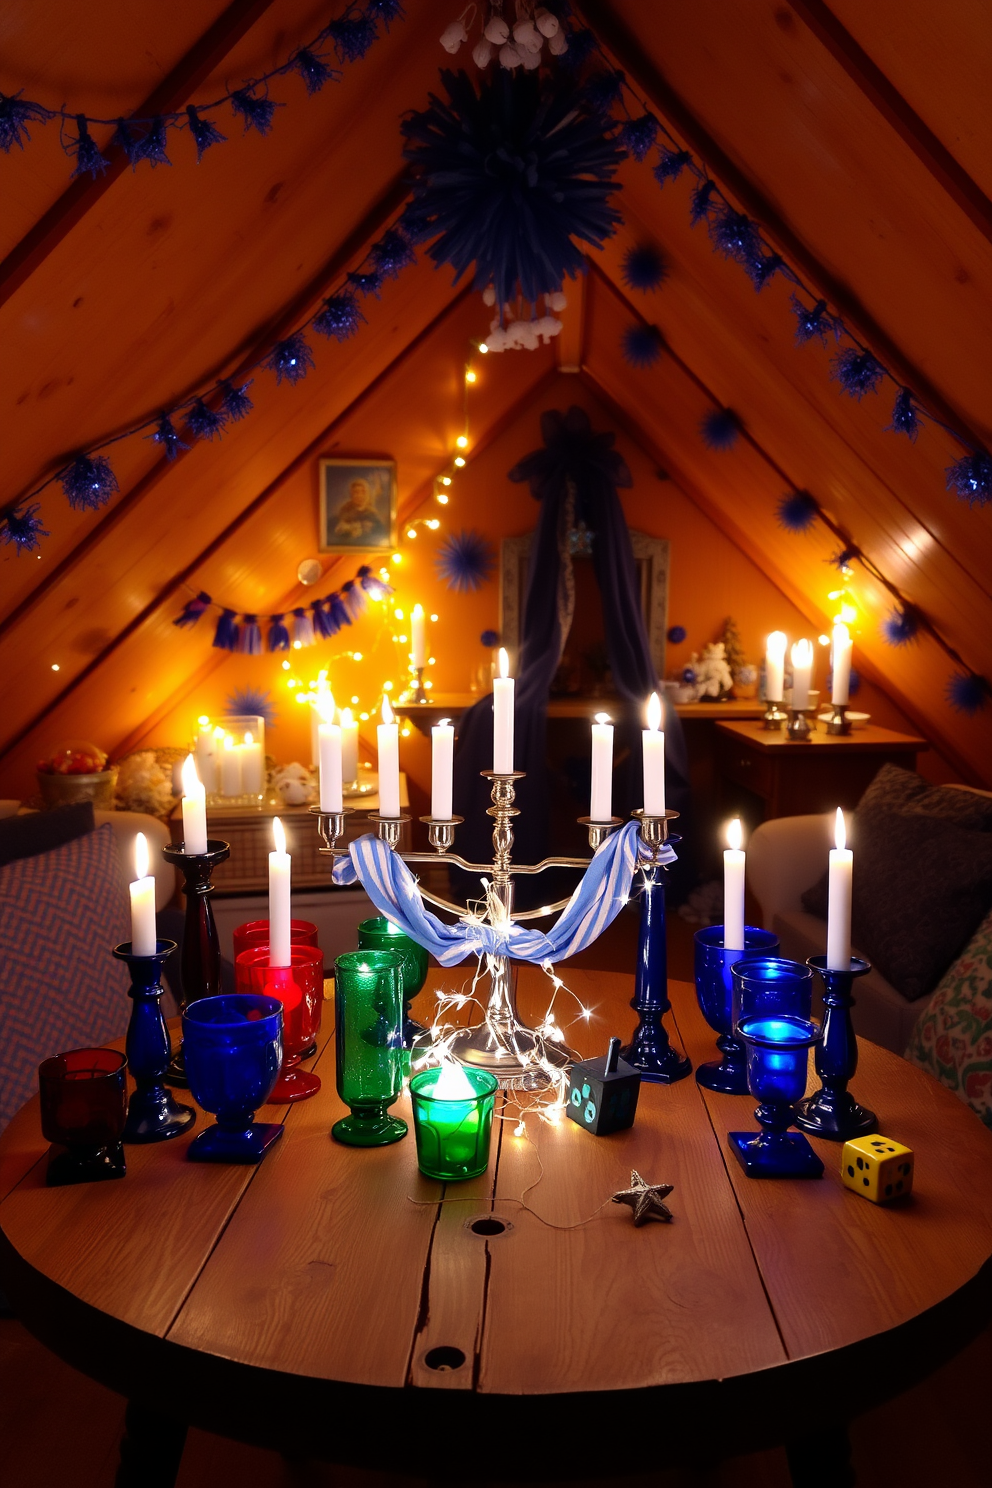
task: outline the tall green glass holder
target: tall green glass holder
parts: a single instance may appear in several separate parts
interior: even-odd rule
[[[394,951],[366,949],[342,954],[335,960],[335,998],[337,1091],[351,1113],[334,1124],[331,1135],[342,1144],[368,1148],[392,1144],[408,1134],[406,1122],[387,1114],[401,1092],[403,1076],[403,955]]]
[[[410,1017],[410,1003],[423,987],[428,974],[429,958],[426,949],[407,935],[385,916],[364,919],[358,926],[358,946],[360,950],[371,949],[395,951],[403,957],[404,963],[402,976],[403,990],[403,1041],[405,1049],[410,1050],[419,1039],[429,1039],[429,1031]]]

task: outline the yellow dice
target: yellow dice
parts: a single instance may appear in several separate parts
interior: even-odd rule
[[[884,1203],[909,1194],[912,1188],[914,1167],[914,1155],[911,1149],[882,1136],[870,1135],[847,1141],[843,1146],[841,1172],[843,1183],[857,1193],[875,1203]]]

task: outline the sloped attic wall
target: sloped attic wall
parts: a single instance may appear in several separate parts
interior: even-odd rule
[[[0,658],[8,684],[0,751],[0,790],[28,791],[35,757],[53,736],[92,733],[95,717],[122,743],[161,735],[201,694],[227,693],[252,661],[216,659],[201,633],[182,638],[170,626],[187,578],[238,604],[270,609],[291,603],[294,566],[312,542],[314,460],[332,447],[396,453],[405,503],[423,500],[425,481],[446,462],[461,414],[457,383],[468,339],[485,331],[488,316],[474,296],[457,305],[448,274],[419,264],[367,306],[368,324],[348,347],[321,349],[316,370],[295,391],[256,379],[256,414],[218,444],[198,447],[167,468],[141,439],[119,446],[120,497],[101,514],[72,514],[58,496],[45,499],[50,537],[39,560],[4,558]],[[400,205],[399,113],[423,102],[443,60],[435,39],[451,16],[442,0],[410,0],[408,18],[333,88],[287,109],[268,139],[232,130],[225,148],[167,170],[124,172],[27,272],[0,279],[5,449],[4,497],[17,494],[74,445],[91,442],[238,360],[304,316],[342,269],[354,267]],[[740,270],[712,254],[702,228],[688,229],[684,185],[658,190],[646,166],[623,170],[625,227],[595,265],[583,318],[568,331],[585,389],[600,400],[595,422],[619,428],[632,463],[637,443],[697,508],[698,535],[675,561],[673,582],[712,587],[705,564],[697,581],[693,557],[729,543],[746,555],[756,594],[769,578],[803,617],[785,628],[815,634],[828,616],[832,542],[824,532],[796,539],[777,527],[774,505],[787,486],[808,486],[895,581],[927,610],[975,669],[991,672],[990,514],[970,511],[943,490],[943,469],[957,449],[930,431],[914,449],[884,431],[886,410],[841,397],[819,349],[795,350],[784,287],[755,296]],[[809,279],[832,288],[880,355],[974,425],[987,416],[990,373],[979,342],[992,294],[988,239],[800,16],[801,5],[666,2],[662,7],[586,5],[661,114],[679,117],[715,172],[764,220]],[[113,114],[136,106],[221,8],[178,4],[164,51],[144,14],[116,41],[109,7],[85,16],[55,0],[43,23],[31,5],[15,6],[1,89],[37,81]],[[862,674],[885,682],[902,715],[873,696],[868,707],[883,722],[905,718],[939,745],[945,768],[992,784],[989,718],[959,719],[943,701],[948,662],[930,641],[896,654],[877,635],[889,600],[858,576],[863,618],[856,637]],[[553,361],[546,353],[491,360],[474,433],[501,441],[520,423],[512,451],[472,462],[473,485],[451,523],[505,530],[508,465],[535,442],[538,400],[564,403],[576,379],[537,392]],[[913,0],[900,25],[905,82],[949,147],[968,154],[966,120],[984,117],[968,71],[921,73],[927,7]],[[194,98],[272,64],[324,18],[296,0],[235,7],[256,17]],[[6,248],[23,239],[64,187],[67,162],[44,130],[27,151],[0,162],[14,187]],[[645,237],[663,245],[672,269],[664,290],[633,305],[620,286],[621,253]],[[648,373],[631,372],[619,355],[620,332],[638,313],[662,326],[672,352]],[[703,450],[696,425],[714,401],[740,410],[750,437],[720,456]],[[402,571],[427,582],[427,560],[409,544]],[[446,595],[436,650],[464,681],[454,642],[442,648]],[[494,589],[478,630],[454,626],[458,643],[493,621]],[[862,45],[881,47],[883,30],[864,24]],[[635,33],[632,59],[621,26]]]

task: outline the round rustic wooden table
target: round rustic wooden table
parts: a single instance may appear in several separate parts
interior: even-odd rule
[[[938,1083],[889,1053],[863,1043],[855,1090],[892,1136],[916,1150],[916,1193],[899,1207],[877,1208],[840,1185],[840,1147],[814,1142],[827,1168],[823,1181],[749,1181],[727,1150],[726,1132],[751,1126],[754,1100],[702,1092],[691,1078],[671,1088],[644,1084],[633,1130],[596,1139],[567,1120],[555,1129],[530,1117],[525,1138],[510,1119],[494,1129],[493,1157],[484,1179],[445,1187],[418,1174],[413,1137],[375,1152],[341,1148],[327,1134],[343,1108],[335,1092],[330,1003],[315,1065],[325,1081],[317,1098],[293,1107],[268,1107],[263,1119],[285,1121],[285,1136],[256,1170],[186,1163],[187,1139],[128,1150],[124,1181],[48,1190],[36,1101],[23,1108],[0,1141],[0,1278],[24,1324],[55,1352],[130,1399],[119,1483],[148,1487],[173,1480],[187,1423],[287,1452],[440,1479],[594,1477],[788,1444],[796,1483],[853,1482],[845,1462],[846,1420],[921,1380],[973,1336],[989,1317],[992,1244],[992,1133]],[[608,1033],[629,1030],[630,976],[566,970],[568,983],[596,1015],[568,1033],[584,1057],[605,1050]],[[628,1183],[632,1167],[651,1181],[672,1183],[673,1223],[634,1227],[629,1208],[603,1201]],[[674,1031],[695,1064],[714,1054],[690,986],[672,985]],[[531,1017],[548,999],[542,973],[522,968],[520,1006]],[[428,985],[454,987],[467,978],[459,967]]]

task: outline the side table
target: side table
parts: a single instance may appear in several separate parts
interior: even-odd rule
[[[792,741],[782,732],[765,731],[760,721],[734,721],[717,723],[717,772],[722,782],[744,787],[762,800],[765,818],[821,812],[835,808],[852,809],[883,764],[893,763],[913,771],[918,753],[929,748],[927,740],[871,725],[845,736],[832,736],[817,728],[806,742]]]

